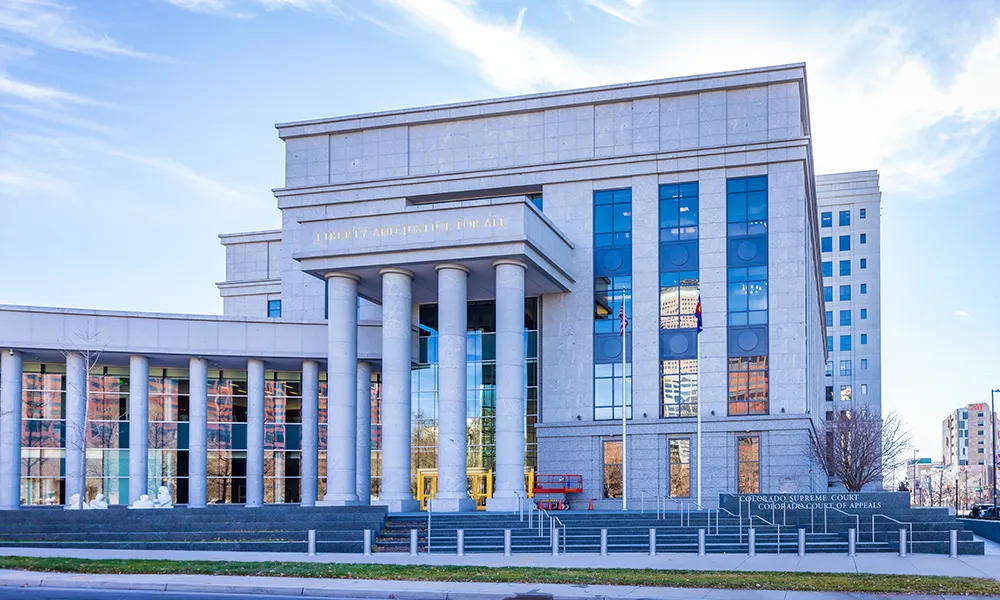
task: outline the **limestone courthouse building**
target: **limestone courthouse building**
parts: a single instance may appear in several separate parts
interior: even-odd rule
[[[15,306],[0,306],[0,508],[65,503],[74,493],[127,505],[165,485],[177,504],[198,507],[213,503],[385,504],[392,511],[418,510],[433,495],[434,511],[516,510],[521,499],[554,476],[574,475],[573,508],[621,508],[625,459],[630,508],[655,496],[694,499],[715,507],[720,493],[826,492],[827,478],[810,457],[810,442],[829,412],[844,408],[830,397],[821,245],[805,65],[792,65],[283,124],[276,127],[286,149],[285,185],[275,190],[281,229],[220,235],[227,257],[223,316],[139,313]],[[878,194],[871,171],[863,178],[867,210],[878,216]],[[852,174],[835,180],[839,200],[849,211]],[[696,416],[700,405],[702,434],[699,462]],[[621,446],[625,413],[627,452]]]

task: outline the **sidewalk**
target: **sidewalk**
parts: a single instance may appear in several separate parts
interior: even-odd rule
[[[268,594],[293,596],[407,600],[577,600],[687,600],[703,599],[724,600],[814,600],[904,599],[931,598],[955,600],[959,597],[937,595],[929,596],[759,590],[729,590],[598,585],[525,584],[316,579],[265,577],[158,575],[88,575],[37,573],[21,571],[0,571],[0,586],[101,589],[246,594]]]
[[[843,554],[771,555],[712,554],[702,557],[692,554],[663,554],[652,557],[645,554],[612,554],[604,557],[593,554],[575,554],[555,556],[543,554],[527,554],[508,557],[491,554],[459,556],[440,554],[422,554],[418,556],[392,553],[377,553],[367,557],[355,554],[322,554],[312,557],[299,553],[222,552],[34,548],[0,548],[0,556],[19,556],[91,559],[157,559],[190,561],[301,562],[370,564],[488,566],[550,567],[595,569],[600,568],[624,568],[678,570],[756,571],[856,573],[982,577],[1000,579],[1000,555],[964,556],[954,559],[944,555],[918,554],[903,558],[891,553],[861,553],[853,558]]]

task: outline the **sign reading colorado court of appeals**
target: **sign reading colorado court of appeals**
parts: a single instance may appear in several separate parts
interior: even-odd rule
[[[874,492],[846,493],[816,494],[766,494],[722,495],[721,504],[725,509],[735,512],[740,510],[740,503],[744,508],[749,504],[751,511],[830,509],[836,509],[851,512],[873,512],[887,510],[905,509],[909,507],[909,494],[904,492]]]
[[[382,224],[370,226],[361,226],[335,230],[316,232],[315,237],[317,242],[334,242],[356,240],[362,240],[370,238],[386,238],[414,236],[436,232],[444,233],[453,231],[490,230],[507,227],[503,216],[485,215],[481,218],[458,218],[453,221],[430,221],[422,223],[396,224]]]

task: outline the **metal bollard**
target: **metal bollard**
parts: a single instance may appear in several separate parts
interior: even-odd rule
[[[600,538],[600,556],[607,556],[608,552],[607,543],[607,539],[608,531],[606,528],[602,528]]]
[[[559,529],[555,527],[551,527],[550,530],[551,544],[552,556],[559,556]]]
[[[649,528],[649,556],[656,556],[656,528]]]
[[[371,556],[372,542],[371,538],[372,534],[372,529],[364,529],[363,550],[363,556]]]
[[[907,557],[906,542],[906,529],[902,527],[899,531],[899,557]]]
[[[415,557],[418,553],[418,529],[410,529],[410,555]]]
[[[698,529],[698,556],[706,556],[706,529]]]
[[[316,556],[316,530],[310,529],[307,536],[307,554],[310,556]]]
[[[798,556],[805,556],[806,552],[806,530],[803,528],[798,528]]]
[[[751,527],[748,531],[748,556],[756,556],[755,541],[755,529]]]
[[[504,556],[511,556],[511,529],[504,529]]]
[[[856,546],[857,530],[854,528],[850,528],[848,532],[848,553],[850,557],[856,557]]]
[[[958,531],[953,529],[950,532],[950,558],[958,558]]]
[[[464,556],[464,529],[457,529],[457,556]]]

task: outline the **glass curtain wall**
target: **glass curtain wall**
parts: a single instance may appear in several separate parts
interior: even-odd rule
[[[65,487],[63,479],[65,408],[65,365],[34,364],[24,363],[23,367],[22,384],[22,421],[21,504],[62,504]]]
[[[469,469],[496,470],[496,347],[495,302],[491,300],[468,303],[467,364],[467,465]],[[411,444],[414,494],[416,490],[415,476],[418,469],[437,469],[437,435],[438,313],[436,304],[420,305],[419,329],[420,333],[418,362],[411,374],[412,395],[411,412],[412,423]],[[537,442],[534,431],[538,416],[537,298],[526,298],[525,303],[526,437],[525,458],[526,468],[535,468],[537,464]],[[377,422],[373,413],[373,438]]]

